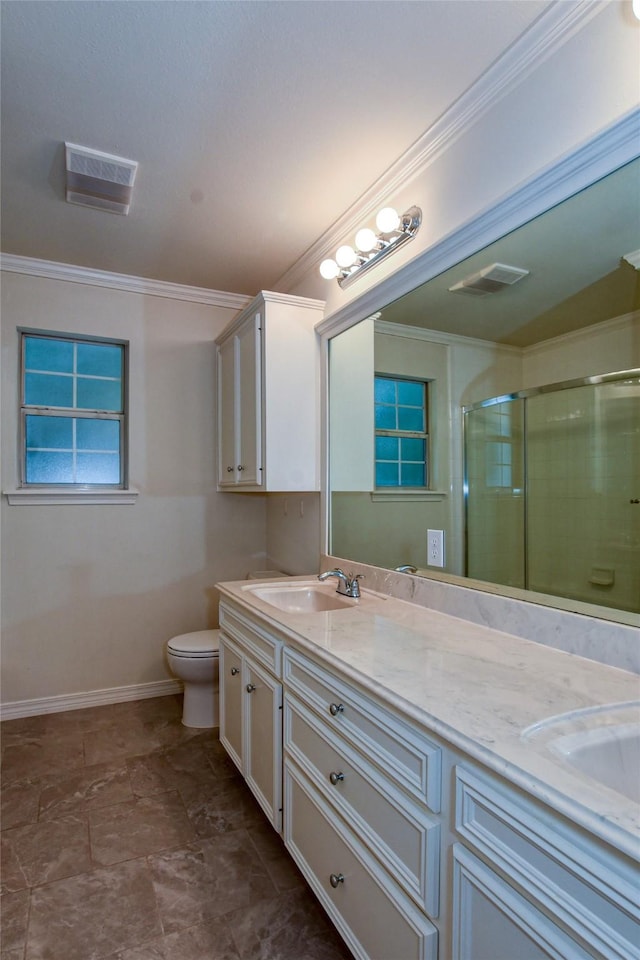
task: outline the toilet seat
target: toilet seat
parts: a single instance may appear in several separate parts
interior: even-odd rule
[[[167,643],[167,651],[174,656],[192,659],[211,658],[217,658],[219,654],[219,629],[211,629],[188,633],[171,638]]]

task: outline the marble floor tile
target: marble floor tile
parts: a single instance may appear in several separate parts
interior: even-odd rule
[[[89,812],[91,852],[95,863],[102,865],[107,865],[179,846],[184,846],[194,839],[195,831],[187,815],[178,791],[173,791],[151,797],[138,798]]]
[[[116,764],[99,764],[86,767],[70,776],[66,775],[49,778],[49,782],[41,791],[39,801],[39,820],[54,819],[67,814],[82,811],[86,811],[131,799],[133,795],[126,763]]]
[[[222,780],[203,787],[199,785],[192,788],[182,788],[181,795],[189,818],[198,836],[209,837],[258,824],[264,823],[264,815],[259,805],[240,776],[236,774],[235,778]]]
[[[232,761],[217,737],[208,739],[204,744],[204,748],[209,763],[214,772],[219,779],[224,779],[238,776],[238,769]]]
[[[3,895],[0,899],[0,914],[2,922],[0,929],[0,954],[4,960],[5,954],[11,951],[19,952],[23,956],[26,939],[29,908],[29,891],[23,891]]]
[[[4,836],[0,835],[0,896],[21,890],[27,889],[29,885],[13,846]]]
[[[273,897],[276,891],[245,830],[237,830],[209,840],[203,840],[184,849],[147,857],[165,932],[169,933],[222,916],[230,911],[262,899]]]
[[[18,864],[26,886],[32,887],[84,872],[92,868],[89,846],[88,826],[86,817],[75,815],[54,820],[35,823],[2,831],[2,848],[11,854],[9,862],[14,865],[13,878],[17,879],[14,867]]]
[[[142,756],[131,758],[126,761],[133,792],[136,796],[147,796],[173,789],[190,788],[199,785],[213,785],[218,778],[208,761],[208,755],[202,742],[198,740],[189,740],[180,746]]]
[[[162,928],[150,876],[144,860],[135,860],[90,872],[82,875],[48,884],[33,891],[25,956],[25,960],[101,960],[161,936]]]
[[[59,736],[48,735],[38,738],[33,738],[5,747],[2,752],[2,774],[4,783],[36,778],[65,769],[70,770],[84,766],[83,737],[81,733],[66,733]]]
[[[112,960],[206,960],[243,960],[235,947],[229,927],[224,919],[215,919],[163,937],[141,947],[124,951]]]
[[[0,828],[4,830],[12,827],[34,822],[38,819],[39,802],[42,789],[42,780],[29,778],[6,783],[2,782],[0,789]]]
[[[263,817],[262,822],[258,822],[247,828],[249,836],[276,889],[281,892],[298,888],[306,889],[306,882],[285,847],[282,839]]]
[[[86,763],[91,766],[96,764],[107,763],[145,754],[159,749],[163,744],[154,739],[145,729],[144,724],[129,726],[115,722],[84,733],[84,746]]]
[[[254,903],[227,916],[234,941],[242,960],[348,960],[351,956],[338,934],[329,927],[321,907],[309,891],[303,889],[287,893],[275,898]]]

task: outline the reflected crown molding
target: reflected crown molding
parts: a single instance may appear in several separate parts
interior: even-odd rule
[[[640,156],[640,108],[636,108],[608,127],[582,147],[548,167],[504,199],[468,222],[402,267],[395,273],[322,321],[316,328],[319,334],[330,337],[338,334],[359,320],[379,310],[381,305],[392,302],[486,246]]]

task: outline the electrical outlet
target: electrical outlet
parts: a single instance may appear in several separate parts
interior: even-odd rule
[[[427,530],[427,564],[430,566],[444,567],[444,530]]]

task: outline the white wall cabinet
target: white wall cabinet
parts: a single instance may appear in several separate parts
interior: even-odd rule
[[[273,827],[280,833],[282,822],[282,686],[278,678],[280,659],[281,641],[273,640],[253,631],[251,624],[239,616],[225,613],[221,608],[220,665],[220,740],[245,779]]]
[[[315,326],[323,317],[323,302],[262,291],[234,320],[217,341],[218,391],[218,485],[223,490],[255,491],[310,491],[319,489],[320,470],[319,455],[320,420],[319,389],[320,351]]]

